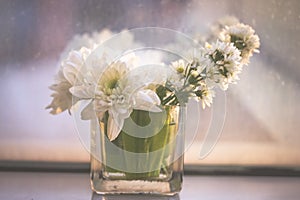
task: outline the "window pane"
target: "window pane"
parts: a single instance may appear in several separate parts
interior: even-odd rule
[[[300,45],[300,1],[249,1],[243,0],[238,2],[233,0],[211,1],[173,1],[169,0],[153,1],[126,0],[115,2],[110,0],[94,1],[20,1],[12,0],[0,2],[0,23],[1,27],[0,36],[2,43],[0,47],[0,87],[2,94],[0,101],[1,108],[0,119],[1,134],[0,139],[0,160],[82,161],[89,161],[89,155],[80,142],[72,119],[67,112],[56,116],[49,115],[45,108],[51,100],[49,96],[51,92],[47,87],[53,83],[53,78],[58,68],[62,53],[67,46],[69,41],[77,34],[90,33],[107,29],[116,33],[124,29],[154,26],[170,28],[184,32],[192,37],[206,34],[213,22],[224,16],[231,15],[235,16],[245,23],[253,26],[261,40],[261,53],[253,57],[249,66],[245,68],[237,85],[233,85],[226,93],[226,118],[222,132],[218,142],[210,154],[203,159],[199,159],[205,136],[208,131],[213,108],[200,111],[200,117],[195,111],[196,103],[192,102],[189,108],[187,132],[193,132],[196,126],[195,121],[199,120],[196,139],[186,154],[186,163],[209,164],[266,165],[277,165],[300,166],[300,160],[299,131],[300,127],[299,118],[300,107],[298,103],[300,96],[299,88],[300,72],[298,56]]]

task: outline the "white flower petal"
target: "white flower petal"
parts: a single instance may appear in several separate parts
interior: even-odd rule
[[[116,108],[116,111],[121,114],[124,115],[128,115],[127,112],[128,114],[128,109],[126,108],[118,107],[120,108]]]
[[[137,92],[135,97],[136,105],[134,105],[134,109],[149,111],[154,112],[161,112],[161,110],[159,107],[155,106],[160,104],[160,100],[156,93],[154,91],[150,90],[142,90]]]
[[[124,123],[124,119],[123,119],[116,115],[114,116],[111,114],[109,114],[108,123],[108,134],[107,132],[109,140],[112,141],[116,139],[121,131]]]
[[[72,61],[73,64],[74,62],[74,66],[78,66],[82,65],[82,60],[83,62],[82,57],[81,53],[82,54],[83,53],[81,49],[80,51],[72,51],[69,53],[68,60]]]
[[[141,90],[140,92],[139,90],[137,94],[146,101],[150,102],[151,103],[159,105],[160,104],[160,100],[156,93],[154,91],[150,90]]]
[[[76,103],[76,101],[72,101],[72,95],[69,91],[69,89],[71,86],[71,84],[65,79],[63,78],[59,80],[54,84],[49,87],[50,89],[54,91],[54,93],[50,96],[54,98],[53,99],[51,103],[45,108],[47,109],[51,109],[50,113],[53,114],[57,114],[62,112],[66,110],[70,110],[73,105],[73,103]]]
[[[74,86],[69,89],[70,93],[75,96],[79,98],[85,99],[89,99],[94,97],[94,92],[93,92],[94,90],[92,86],[89,87],[84,85],[79,85],[81,86]]]
[[[65,64],[63,67],[63,72],[64,76],[69,82],[70,83],[73,85],[75,85],[76,81],[79,80],[80,80],[80,78],[76,76],[81,75],[78,70],[70,65]]]
[[[162,111],[159,107],[155,105],[144,104],[140,104],[136,106],[135,105],[134,109],[139,110],[141,110],[153,112],[160,112]]]

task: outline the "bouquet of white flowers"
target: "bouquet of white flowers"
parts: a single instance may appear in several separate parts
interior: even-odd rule
[[[104,56],[94,59],[98,61],[97,67],[89,66],[84,62],[102,42],[101,38],[107,39],[112,33],[106,30],[98,34],[94,32],[93,37],[83,36],[85,40],[80,42],[87,44],[87,47],[82,47],[78,50],[72,50],[62,62],[57,77],[56,83],[51,86],[53,100],[47,108],[51,109],[51,114],[57,114],[66,110],[70,111],[77,101],[90,99],[91,103],[87,107],[82,114],[82,119],[89,119],[90,112],[94,110],[102,116],[107,110],[110,115],[110,119],[112,127],[119,127],[118,130],[110,131],[111,135],[109,136],[111,140],[115,139],[120,131],[124,120],[129,117],[132,110],[143,110],[155,112],[161,111],[157,106],[162,105],[175,105],[186,104],[189,98],[195,98],[201,101],[203,108],[212,104],[214,93],[214,88],[217,86],[223,90],[227,90],[229,83],[236,83],[243,68],[243,66],[248,64],[253,52],[257,52],[260,45],[258,37],[250,26],[238,22],[229,26],[225,26],[218,31],[218,39],[212,43],[207,43],[201,48],[199,57],[195,57],[191,63],[188,63],[183,60],[174,61],[169,65],[178,73],[171,73],[167,76],[153,77],[153,81],[159,79],[161,84],[149,89],[146,84],[145,87],[135,91],[131,91],[138,80],[128,80],[128,73],[134,65],[135,56],[133,54],[129,59],[112,63],[107,63]],[[144,84],[151,83],[151,80],[146,80]],[[145,78],[146,73],[140,76]],[[156,73],[156,76],[162,75],[160,73]],[[79,40],[77,35],[74,40]],[[118,126],[112,126],[116,122]],[[216,29],[214,35],[217,35]]]
[[[164,152],[160,155],[156,155],[151,160],[147,157],[144,161],[131,160],[131,162],[125,162],[125,170],[119,170],[109,165],[109,158],[121,162],[122,158],[112,154],[103,156],[106,160],[101,162],[110,167],[105,170],[111,173],[124,173],[121,177],[131,179],[143,179],[161,176],[162,170],[166,175],[169,170],[166,153],[170,153],[173,147],[166,147],[175,135],[178,127],[173,128],[173,125],[178,123],[178,117],[175,111],[177,106],[185,106],[191,97],[202,103],[203,108],[212,104],[215,94],[214,89],[218,87],[225,91],[229,84],[237,82],[244,65],[248,65],[250,57],[257,51],[260,45],[258,37],[250,26],[240,23],[234,18],[229,18],[218,23],[213,26],[213,34],[197,49],[198,53],[190,62],[183,59],[175,60],[168,63],[163,63],[161,69],[145,68],[137,74],[131,72],[137,67],[139,58],[133,52],[113,62],[109,62],[105,53],[99,55],[96,51],[103,41],[103,37],[107,38],[112,33],[106,30],[101,33],[95,33],[91,36],[84,35],[80,41],[78,35],[73,42],[75,47],[79,47],[78,42],[86,44],[76,50],[71,50],[67,57],[62,61],[55,84],[49,87],[53,92],[53,100],[48,107],[53,115],[68,110],[71,114],[73,109],[81,101],[88,101],[87,106],[81,111],[81,118],[86,120],[95,118],[99,121],[102,132],[110,142],[126,151],[141,153],[153,152],[161,148],[165,148]],[[148,138],[142,137],[137,138],[128,133],[129,117],[139,126],[146,126],[149,120],[149,113],[154,113],[153,122],[163,121],[163,125]],[[134,43],[134,37],[128,32],[125,43]],[[164,110],[166,115],[163,119],[160,114]],[[144,165],[153,167],[150,169],[144,170]],[[139,172],[136,166],[140,166],[143,170]],[[102,145],[106,147],[108,145],[105,141]]]

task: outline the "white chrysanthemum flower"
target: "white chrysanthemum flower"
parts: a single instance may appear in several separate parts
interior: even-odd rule
[[[75,84],[83,84],[85,80],[85,74],[82,73],[83,71],[84,62],[91,52],[91,50],[86,48],[82,48],[78,51],[71,51],[68,56],[67,59],[62,62],[59,70],[58,75],[56,78],[56,83],[49,88],[55,92],[52,95],[53,99],[51,103],[46,109],[52,109],[49,113],[57,114],[67,109],[70,111],[71,107],[76,103],[76,100],[73,102],[73,96],[72,98],[73,91]],[[86,97],[91,95],[91,89],[80,90],[82,94],[77,96],[80,97],[83,95]]]
[[[116,89],[121,79],[126,76],[129,71],[129,69],[125,63],[123,62],[118,62],[114,63],[105,70],[101,76],[101,77],[98,83],[98,90],[102,91],[105,95],[112,95],[113,90]]]
[[[91,52],[91,50],[84,47],[77,51],[71,51],[68,56],[67,59],[63,61],[61,65],[61,69],[65,78],[74,86],[77,81],[82,82],[84,81],[84,75],[82,70],[83,70],[84,65],[85,61],[90,54]]]
[[[241,62],[244,64],[248,64],[249,63],[249,59],[253,54],[253,52],[257,53],[259,52],[258,48],[260,47],[259,37],[255,34],[255,32],[253,28],[247,25],[240,23],[239,24],[228,26],[220,33],[219,38],[221,41],[233,43],[241,52],[241,56],[242,58]]]
[[[238,76],[242,69],[242,65],[240,63],[241,58],[240,51],[231,43],[227,43],[218,41],[211,45],[207,44],[202,50],[203,57],[199,59],[201,66],[205,66],[207,79],[206,79],[208,86],[213,86],[216,82],[220,87],[221,89],[226,90],[229,83],[235,83],[239,79]]]
[[[122,128],[123,128],[124,120],[129,117],[133,109],[150,111],[153,112],[160,112],[161,110],[156,105],[160,105],[160,99],[154,91],[146,89],[132,78],[128,78],[128,72],[130,75],[130,70],[126,64],[122,62],[115,62],[108,67],[103,73],[98,83],[94,104],[96,112],[98,112],[100,116],[104,114],[107,110],[109,114],[108,125],[108,137],[111,141],[117,138]]]

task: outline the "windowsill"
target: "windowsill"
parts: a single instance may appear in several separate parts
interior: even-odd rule
[[[183,200],[187,199],[243,199],[268,199],[272,200],[293,199],[299,199],[300,195],[300,177],[262,177],[240,176],[199,176],[185,175],[183,189],[179,196],[163,198],[144,196],[139,195],[129,198],[133,199],[179,199]],[[65,173],[43,172],[0,172],[0,199],[86,199],[97,199],[105,200],[101,195],[93,194],[89,184],[89,173]],[[106,197],[105,199],[128,199],[128,196],[115,196],[113,197]]]
[[[202,175],[235,176],[267,176],[300,177],[300,166],[288,166],[272,165],[274,166],[266,165],[224,165],[218,164],[212,165],[208,165],[204,163],[200,164],[196,164],[184,163],[184,173],[187,175]],[[85,173],[89,173],[90,169],[90,162],[56,162],[34,161],[29,161],[21,160],[17,161],[9,160],[2,160],[0,163],[0,171],[21,172],[62,172]]]

